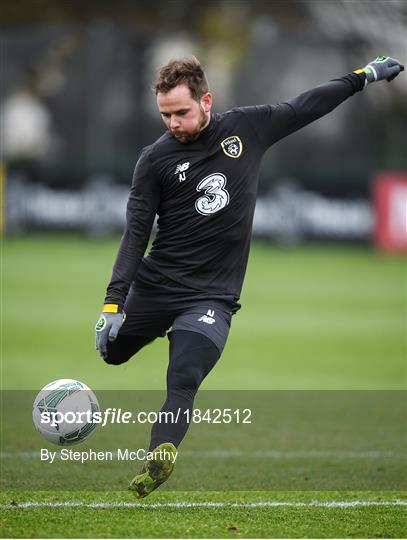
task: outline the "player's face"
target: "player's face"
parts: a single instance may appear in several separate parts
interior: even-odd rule
[[[199,134],[210,121],[210,112],[212,105],[212,97],[209,92],[203,95],[199,101],[194,100],[191,96],[190,90],[186,85],[182,84],[174,88],[167,93],[158,93],[157,98],[158,107],[162,118],[167,128],[177,139],[180,143],[186,143],[195,140]]]

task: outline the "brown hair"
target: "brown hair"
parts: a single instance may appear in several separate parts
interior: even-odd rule
[[[193,99],[198,101],[204,93],[209,92],[208,81],[199,61],[193,56],[184,58],[172,60],[158,70],[157,77],[154,87],[155,93],[167,93],[180,84],[185,84],[189,89]]]

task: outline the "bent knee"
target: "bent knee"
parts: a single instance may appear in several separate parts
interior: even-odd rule
[[[108,354],[106,357],[103,357],[104,362],[110,365],[120,365],[128,361],[130,357],[123,357],[121,356]]]
[[[119,334],[118,338],[116,340],[107,343],[107,354],[103,358],[106,363],[112,365],[120,365],[126,362],[139,351],[148,343],[152,341],[152,339],[144,336],[128,336]]]
[[[120,365],[128,361],[134,353],[127,347],[118,347],[115,341],[107,344],[107,351],[103,358],[106,363],[110,365]]]

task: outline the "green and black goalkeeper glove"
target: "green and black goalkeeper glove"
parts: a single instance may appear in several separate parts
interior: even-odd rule
[[[355,70],[354,73],[358,74],[365,73],[366,77],[365,82],[365,86],[372,82],[383,80],[392,81],[400,72],[404,70],[404,66],[397,60],[389,57],[379,56],[373,61],[369,62],[364,68]]]
[[[114,341],[116,338],[121,327],[124,322],[126,317],[124,312],[120,311],[118,305],[114,304],[105,304],[99,319],[95,326],[96,334],[96,348],[102,357],[106,359],[107,353],[107,345],[108,341]]]

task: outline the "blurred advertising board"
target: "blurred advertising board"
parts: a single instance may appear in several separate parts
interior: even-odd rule
[[[375,245],[379,248],[388,251],[407,251],[407,172],[383,172],[376,175],[373,186],[373,197],[375,212],[375,220],[374,237]]]
[[[407,175],[403,173],[382,172],[374,177],[372,198],[352,195],[337,197],[306,188],[294,178],[280,178],[269,191],[258,196],[253,225],[253,235],[281,244],[293,245],[310,240],[349,242],[374,242],[377,247],[389,251],[407,250]],[[72,230],[98,236],[122,232],[125,222],[125,212],[129,189],[128,185],[118,184],[114,177],[104,174],[91,176],[80,189],[60,189],[33,182],[29,178],[10,174],[5,185],[5,229],[7,234],[16,234],[36,230]],[[99,222],[103,214],[103,228]]]

